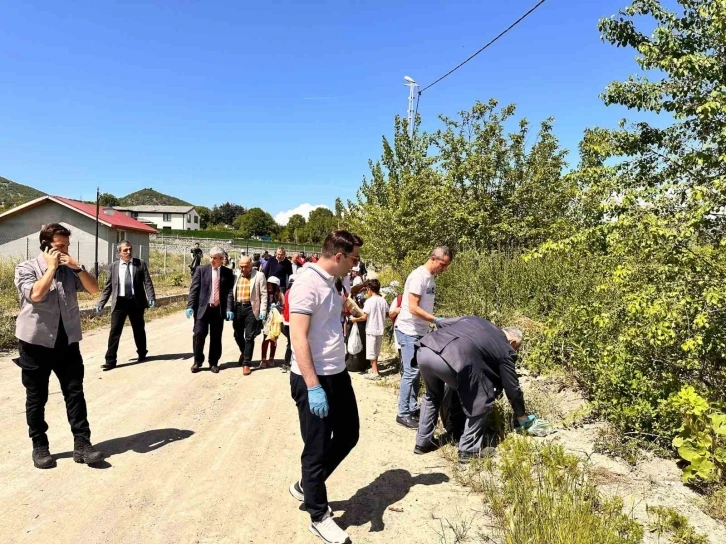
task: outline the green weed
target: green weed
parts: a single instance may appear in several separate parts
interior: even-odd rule
[[[658,506],[648,506],[647,509],[648,514],[653,517],[653,521],[649,525],[650,532],[655,532],[659,537],[665,534],[670,535],[671,541],[677,544],[708,544],[708,540],[707,536],[696,532],[694,528],[691,526],[686,517],[680,514],[674,509],[670,507]]]

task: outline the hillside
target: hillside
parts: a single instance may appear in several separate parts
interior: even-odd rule
[[[0,209],[8,209],[44,195],[44,193],[28,186],[19,184],[0,176]]]
[[[121,206],[145,205],[191,205],[191,204],[175,197],[158,192],[150,188],[146,188],[119,198]]]

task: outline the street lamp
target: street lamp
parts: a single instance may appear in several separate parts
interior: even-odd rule
[[[408,126],[409,138],[413,137],[414,124],[415,120],[414,118],[415,114],[414,108],[415,90],[419,86],[414,79],[407,75],[403,77],[406,82],[404,85],[409,87],[408,112]]]

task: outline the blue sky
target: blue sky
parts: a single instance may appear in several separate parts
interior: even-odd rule
[[[120,196],[147,186],[205,206],[230,200],[248,207],[260,206],[274,214],[306,203],[332,205],[336,196],[353,198],[371,158],[380,157],[381,136],[391,134],[394,114],[406,115],[407,91],[402,79],[407,73],[424,86],[463,60],[531,7],[536,0],[444,2],[430,0],[297,2],[189,1],[147,3],[0,1],[0,175],[55,194],[91,199],[96,186]],[[549,0],[519,26],[456,73],[423,94],[419,110],[425,129],[436,129],[438,113],[453,114],[489,97],[518,104],[518,114],[534,122],[555,115],[555,130],[576,163],[576,147],[585,126],[613,126],[626,112],[604,106],[597,96],[608,82],[638,72],[631,51],[601,43],[596,26],[599,17],[612,15],[628,3],[624,0]]]

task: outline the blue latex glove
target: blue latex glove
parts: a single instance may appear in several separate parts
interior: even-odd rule
[[[322,418],[327,417],[329,412],[329,407],[326,394],[321,385],[318,385],[308,389],[308,401],[311,412],[315,415]]]
[[[266,312],[262,311],[259,316],[259,320],[264,321],[265,321],[266,317]]]
[[[515,425],[515,430],[525,430],[529,428],[533,425],[537,418],[533,415],[529,415],[524,421],[516,420]]]
[[[434,321],[433,322],[434,325],[438,325],[442,320],[444,318],[439,317],[435,317]]]
[[[99,305],[98,305],[93,309],[95,309],[95,313],[100,313],[102,311],[102,307]]]
[[[154,308],[155,306],[155,300],[150,300],[148,306],[149,304],[149,308]]]
[[[192,308],[188,308],[185,310],[185,314],[187,318],[189,318],[191,317],[193,313],[193,309]]]
[[[234,313],[230,311],[227,311],[226,314],[226,318],[228,321],[232,321],[234,318]]]

